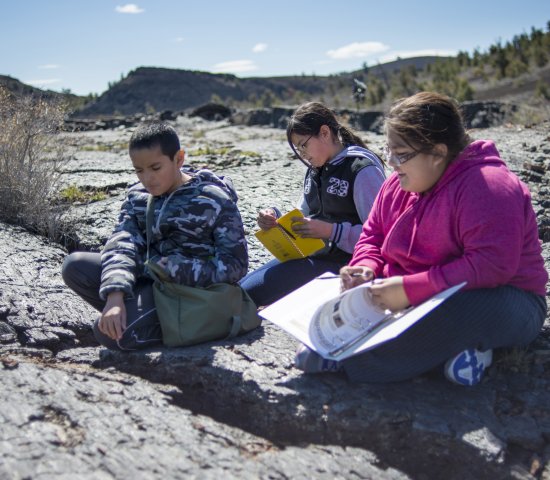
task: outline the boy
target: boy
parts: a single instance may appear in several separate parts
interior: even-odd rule
[[[113,349],[133,350],[162,343],[162,334],[154,305],[152,282],[144,266],[146,259],[146,208],[149,195],[154,195],[155,215],[150,250],[151,260],[161,266],[170,280],[184,285],[204,287],[216,282],[235,283],[246,274],[248,266],[247,246],[241,217],[236,205],[237,196],[230,179],[217,176],[208,170],[182,169],[184,154],[174,129],[163,122],[141,125],[132,135],[129,145],[129,155],[140,183],[131,187],[121,209],[117,226],[101,253],[74,252],[65,259],[62,272],[65,283],[102,314],[94,323],[93,332],[100,344]]]

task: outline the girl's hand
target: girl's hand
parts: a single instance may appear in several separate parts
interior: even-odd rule
[[[344,291],[372,280],[374,277],[374,273],[372,269],[368,267],[364,266],[345,266],[340,269],[341,285],[341,290]]]
[[[374,281],[370,288],[373,303],[378,307],[384,310],[388,309],[393,312],[396,312],[404,309],[410,305],[409,299],[407,297],[403,285],[403,276],[395,276],[390,278],[378,279],[374,280]]]
[[[301,217],[291,217],[292,225],[292,230],[301,237],[306,238],[312,238],[329,239],[332,232],[332,223],[319,220]]]
[[[107,297],[107,301],[102,313],[98,326],[100,331],[114,340],[119,340],[126,328],[126,311],[124,301],[124,296],[123,292],[116,291],[110,293]]]
[[[259,211],[257,219],[257,223],[262,230],[268,230],[276,226],[277,222],[276,223],[277,218],[274,210],[270,208],[266,208]]]

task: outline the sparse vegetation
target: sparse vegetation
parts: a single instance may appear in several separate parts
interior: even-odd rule
[[[492,77],[496,80],[513,79],[547,65],[550,60],[550,20],[545,31],[533,28],[530,34],[525,33],[515,36],[509,41],[503,44],[500,40],[490,46],[487,52],[483,53],[476,49],[471,56],[466,52],[461,52],[455,57],[443,60],[435,64],[433,84],[434,89],[451,95],[460,100],[473,99],[474,90],[470,83],[478,77],[486,80]]]
[[[513,112],[510,117],[510,121],[515,124],[522,125],[532,125],[540,123],[550,118],[550,105],[543,108],[534,108],[528,105],[523,104],[518,107],[517,111]]]
[[[57,135],[62,125],[66,107],[58,102],[34,96],[16,96],[0,86],[0,221],[20,225],[33,232],[41,234],[55,240],[62,237],[67,226],[62,219],[62,213],[53,200],[57,190],[61,166],[67,161],[63,143],[59,141]]]
[[[261,157],[262,156],[258,153],[254,151],[250,151],[246,150],[242,151],[238,150],[234,150],[234,152],[239,154],[243,156],[257,158]]]
[[[368,66],[364,63],[361,71],[328,76],[317,81],[321,83],[321,88],[315,89],[313,83],[313,77],[302,75],[300,82],[289,76],[294,86],[278,92],[270,89],[249,94],[246,100],[237,101],[231,99],[232,105],[244,108],[271,106],[287,104],[298,104],[308,100],[322,101],[334,108],[384,107],[396,98],[410,95],[422,90],[432,90],[449,95],[460,101],[475,100],[479,82],[495,82],[515,79],[521,83],[521,77],[527,74],[536,74],[537,70],[547,66],[550,61],[550,21],[545,31],[534,28],[530,32],[515,36],[508,42],[498,41],[485,52],[476,49],[473,53],[459,52],[457,56],[438,59],[422,68],[411,65],[395,70],[383,65]],[[354,78],[366,83],[368,88],[365,97],[358,104],[352,94]],[[545,82],[541,78],[532,97],[547,101],[549,96]]]
[[[101,152],[117,150],[116,151],[124,150],[128,150],[128,142],[122,142],[120,143],[108,144],[104,144],[86,145],[81,147],[81,151],[99,151]]]
[[[188,154],[190,156],[213,155],[225,155],[231,151],[232,147],[226,147],[228,146],[213,148],[209,146],[205,146],[189,151]]]
[[[517,373],[528,373],[533,362],[533,356],[529,349],[516,347],[505,350],[501,352],[501,356],[495,361],[495,366],[499,369],[505,371],[511,371]]]
[[[191,135],[193,139],[200,139],[205,137],[205,131],[203,130],[194,130]]]
[[[538,81],[536,86],[535,89],[535,95],[544,99],[545,100],[550,100],[550,92],[548,87],[546,83],[541,82],[543,81]]]
[[[76,185],[72,184],[60,190],[59,195],[60,200],[64,202],[71,203],[90,203],[103,200],[107,198],[107,194],[104,189],[98,190],[85,190],[81,188]]]

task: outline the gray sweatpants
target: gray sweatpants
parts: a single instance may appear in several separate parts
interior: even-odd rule
[[[96,338],[101,345],[111,349],[134,350],[162,344],[162,333],[157,315],[153,296],[152,281],[142,277],[136,283],[134,288],[133,297],[125,299],[125,303],[127,319],[127,326],[120,340],[114,340],[102,333],[98,327],[100,316],[96,319],[93,325],[93,331]],[[65,283],[88,303],[98,311],[102,311],[106,302],[99,297],[99,291],[101,279],[101,257],[99,253],[85,252],[73,252],[65,258],[62,269],[62,275]]]
[[[546,316],[547,308],[545,297],[528,292],[509,286],[502,286],[497,288],[460,291],[452,296],[422,320],[398,337],[385,343],[374,349],[344,360],[342,364],[350,380],[358,382],[391,382],[409,379],[426,372],[440,365],[463,350],[474,348],[481,350],[493,349],[501,347],[526,346],[539,334]]]

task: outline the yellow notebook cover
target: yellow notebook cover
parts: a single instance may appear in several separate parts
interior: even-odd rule
[[[291,224],[292,224],[291,217],[303,217],[302,211],[295,209],[276,220],[279,225],[268,230],[258,230],[255,234],[260,241],[279,261],[283,262],[294,259],[304,258],[323,248],[326,244],[322,239],[314,238],[304,238],[300,237],[292,231]]]

